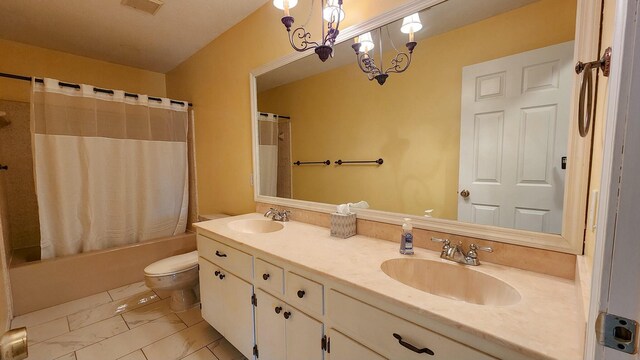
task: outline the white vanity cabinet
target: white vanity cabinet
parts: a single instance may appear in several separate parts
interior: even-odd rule
[[[330,341],[330,353],[329,360],[352,360],[356,359],[379,360],[388,360],[370,349],[334,329],[330,329],[328,333]]]
[[[494,360],[497,359],[457,342],[354,298],[332,289],[328,295],[328,316],[333,326],[351,337],[356,341],[389,359],[418,360],[427,358],[435,360]],[[331,337],[331,354],[334,350],[334,341]]]
[[[246,358],[253,358],[254,336],[254,321],[253,306],[251,302],[253,294],[253,285],[233,273],[228,269],[241,269],[240,273],[246,275],[244,268],[252,269],[252,256],[229,247],[214,240],[198,235],[199,263],[200,267],[199,271],[202,313],[203,318],[219,332],[241,352]]]
[[[256,289],[257,304],[256,309],[256,337],[259,359],[274,360],[296,360],[300,359],[311,360],[323,360],[323,350],[320,345],[323,335],[323,324],[290,305],[270,295],[261,289]]]
[[[222,334],[249,359],[266,360],[421,360],[497,360],[490,355],[428,329],[429,325],[421,321],[412,322],[410,314],[382,302],[372,294],[368,294],[300,265],[292,264],[284,258],[220,237],[198,234],[198,249],[200,257],[200,285],[203,318]],[[517,356],[505,358],[523,359],[527,357]]]

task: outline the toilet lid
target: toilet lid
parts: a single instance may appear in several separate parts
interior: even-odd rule
[[[198,266],[198,250],[191,252],[166,258],[153,263],[147,266],[144,270],[146,275],[157,276],[169,274],[184,271],[192,268]]]

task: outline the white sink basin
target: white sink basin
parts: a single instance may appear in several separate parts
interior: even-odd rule
[[[229,223],[228,225],[231,229],[239,232],[255,234],[264,233],[268,233],[278,231],[284,228],[283,224],[272,220],[252,219],[245,220],[237,220]]]
[[[471,269],[467,266],[423,259],[391,259],[382,263],[381,268],[383,272],[392,278],[404,284],[419,290],[438,296],[480,305],[503,306],[512,305],[518,303],[521,297],[518,291],[508,284],[494,277]]]

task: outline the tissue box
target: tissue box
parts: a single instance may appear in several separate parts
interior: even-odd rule
[[[330,235],[334,237],[343,238],[347,238],[356,235],[356,213],[348,214],[349,215],[343,214],[333,213],[331,214],[330,229]]]

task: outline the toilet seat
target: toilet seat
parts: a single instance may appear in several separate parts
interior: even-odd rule
[[[160,260],[149,265],[143,270],[146,276],[156,277],[160,276],[171,275],[183,272],[197,268],[198,264],[198,251],[197,250],[184,254],[174,256]]]

